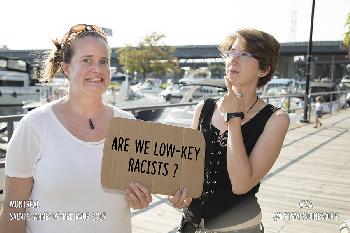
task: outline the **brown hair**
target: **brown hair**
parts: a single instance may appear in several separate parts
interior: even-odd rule
[[[318,96],[315,98],[316,102],[320,102],[323,103],[324,101],[322,96]]]
[[[278,63],[279,57],[280,45],[278,41],[271,35],[265,32],[254,29],[243,29],[239,30],[233,35],[228,36],[224,42],[219,46],[219,51],[222,52],[229,51],[237,38],[240,37],[245,40],[245,50],[251,54],[258,59],[259,65],[259,70],[265,70],[270,66],[270,70],[268,74],[258,80],[257,89],[263,86],[269,81],[270,81],[276,69]]]
[[[50,51],[44,62],[44,68],[41,77],[40,81],[47,82],[51,82],[55,76],[63,72],[61,68],[61,63],[63,62],[69,64],[74,54],[74,47],[73,45],[75,40],[81,38],[88,36],[98,38],[102,38],[107,44],[107,39],[106,35],[100,27],[93,25],[79,24],[74,26],[60,39],[51,40],[55,44],[55,48]]]

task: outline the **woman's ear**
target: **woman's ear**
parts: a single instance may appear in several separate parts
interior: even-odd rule
[[[69,64],[62,62],[61,64],[61,68],[63,72],[66,76],[68,79],[69,75]]]
[[[260,78],[264,77],[269,73],[271,68],[269,67],[271,66],[267,66],[264,70],[260,70],[259,76]]]

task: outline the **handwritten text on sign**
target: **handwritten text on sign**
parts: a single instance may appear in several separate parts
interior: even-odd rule
[[[149,188],[152,193],[158,193],[171,195],[181,188],[186,187],[189,189],[189,195],[193,197],[199,196],[202,190],[204,162],[204,154],[205,146],[203,137],[201,133],[191,129],[160,124],[120,118],[113,118],[110,123],[108,135],[105,142],[104,149],[104,155],[102,165],[102,174],[101,178],[103,186],[107,188],[124,189],[130,182],[135,181],[139,182]]]

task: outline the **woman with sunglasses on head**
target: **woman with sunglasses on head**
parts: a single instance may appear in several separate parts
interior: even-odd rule
[[[126,191],[116,191],[106,190],[102,188],[100,179],[103,148],[109,120],[114,117],[120,117],[134,119],[133,115],[111,106],[103,103],[102,95],[106,90],[110,82],[110,49],[108,45],[106,35],[99,26],[80,24],[73,26],[67,34],[61,39],[54,40],[55,48],[47,58],[45,81],[50,81],[60,73],[64,74],[69,82],[68,94],[63,98],[45,105],[30,112],[21,120],[8,145],[5,173],[5,193],[0,223],[0,232],[5,233],[14,232],[41,233],[48,232],[52,233],[85,232],[107,233],[114,232],[131,232],[131,225],[130,208],[139,209],[147,207],[151,201],[151,196],[148,190],[140,184],[132,183]],[[11,208],[15,200],[19,202],[16,206]],[[14,213],[23,213],[15,216]]]
[[[261,221],[262,217],[261,210],[257,200],[256,194],[259,190],[260,182],[269,171],[279,155],[289,124],[288,114],[265,102],[257,96],[256,90],[266,84],[271,78],[275,71],[278,62],[280,45],[274,37],[264,32],[253,29],[243,29],[228,37],[219,48],[226,63],[226,74],[225,81],[228,92],[222,99],[208,99],[198,104],[195,111],[192,128],[200,130],[203,134],[206,141],[206,152],[203,191],[200,198],[191,200],[184,193],[178,192],[169,200],[176,208],[185,208],[179,232],[201,232],[231,232],[240,233],[247,232],[251,233],[264,232]]]

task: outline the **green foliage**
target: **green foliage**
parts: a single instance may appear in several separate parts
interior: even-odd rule
[[[350,13],[348,13],[345,25],[346,29],[346,32],[344,34],[343,43],[344,47],[345,47],[349,49],[349,53],[350,51]]]
[[[224,64],[214,63],[213,64],[209,64],[208,68],[211,73],[212,78],[222,78],[225,74],[225,66]]]
[[[163,82],[160,87],[160,88],[165,89],[167,88],[168,84],[167,82]]]
[[[144,78],[149,74],[154,74],[160,76],[164,76],[168,74],[172,75],[176,75],[178,72],[178,62],[176,57],[174,57],[175,48],[163,44],[162,41],[166,36],[163,34],[159,34],[154,32],[148,35],[135,47],[128,45],[118,50],[118,56],[119,62],[124,68],[124,73],[127,69],[129,73],[134,73],[134,70]]]

